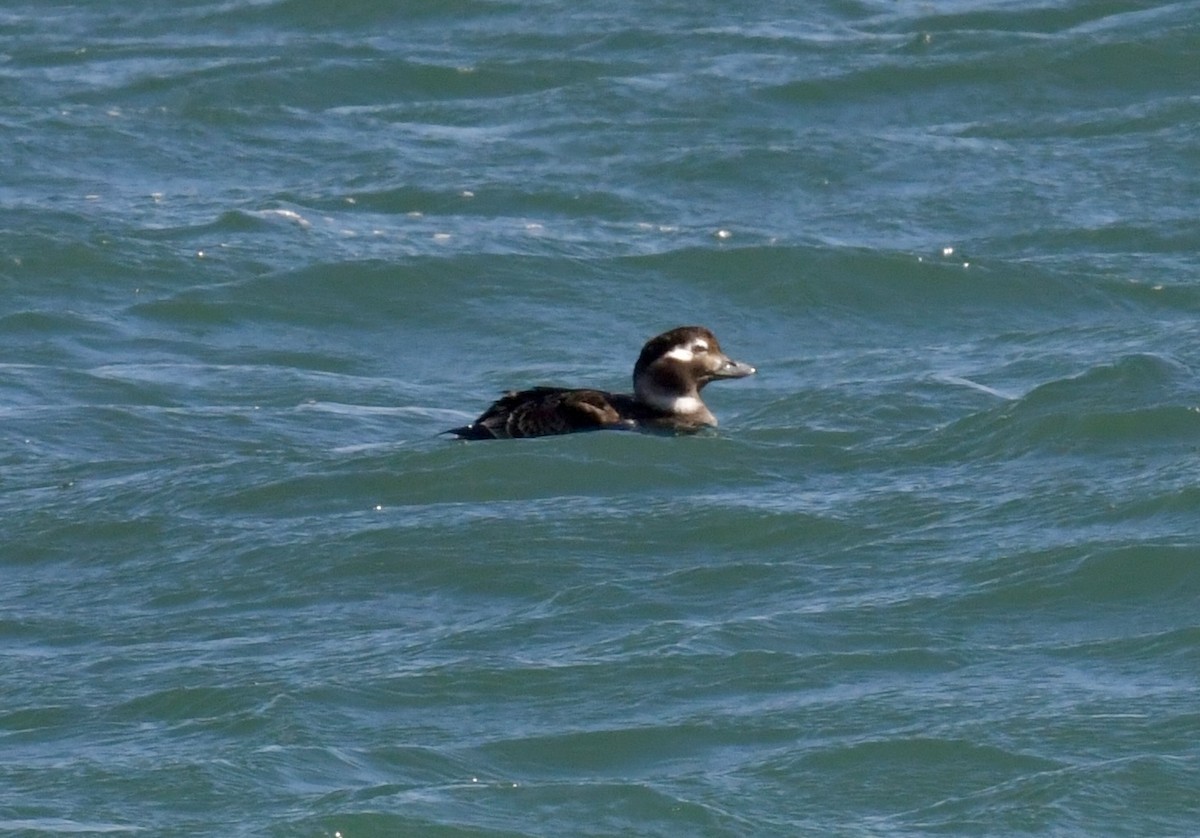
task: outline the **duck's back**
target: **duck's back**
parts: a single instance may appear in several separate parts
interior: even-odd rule
[[[629,428],[636,424],[627,416],[629,397],[598,390],[551,387],[537,387],[528,390],[510,391],[495,402],[473,423],[448,431],[464,439],[496,439],[534,437],[594,430]]]

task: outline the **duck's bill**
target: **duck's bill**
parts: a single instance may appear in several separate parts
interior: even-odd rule
[[[712,374],[716,378],[739,378],[748,376],[754,374],[757,370],[752,366],[730,359],[726,359],[725,363]]]

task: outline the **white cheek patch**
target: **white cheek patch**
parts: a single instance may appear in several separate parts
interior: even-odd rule
[[[695,358],[695,353],[700,352],[705,352],[709,350],[709,345],[707,341],[701,338],[697,338],[687,345],[680,345],[673,348],[663,356],[685,363],[691,363]]]

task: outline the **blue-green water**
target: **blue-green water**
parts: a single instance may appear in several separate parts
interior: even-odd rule
[[[1200,3],[904,0],[805,3],[218,0],[48,3],[13,0],[0,16],[0,834],[328,836],[1180,836],[1200,834]],[[622,388],[645,338],[680,323],[704,323],[758,376],[707,390],[721,430],[692,439],[609,433],[502,443],[454,443],[436,433],[474,417],[502,389],[548,382]]]

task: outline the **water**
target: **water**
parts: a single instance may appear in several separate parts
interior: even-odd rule
[[[1200,828],[1200,466],[1200,263],[1199,4],[1112,2],[565,3],[561,2],[107,2],[45,4],[16,0],[0,11],[0,828],[3,834],[563,836],[1195,835]],[[501,389],[547,382],[622,388],[644,339],[680,323],[703,323],[759,375],[706,390],[721,430],[693,439],[604,434],[504,443],[456,444],[437,432],[475,417]]]

